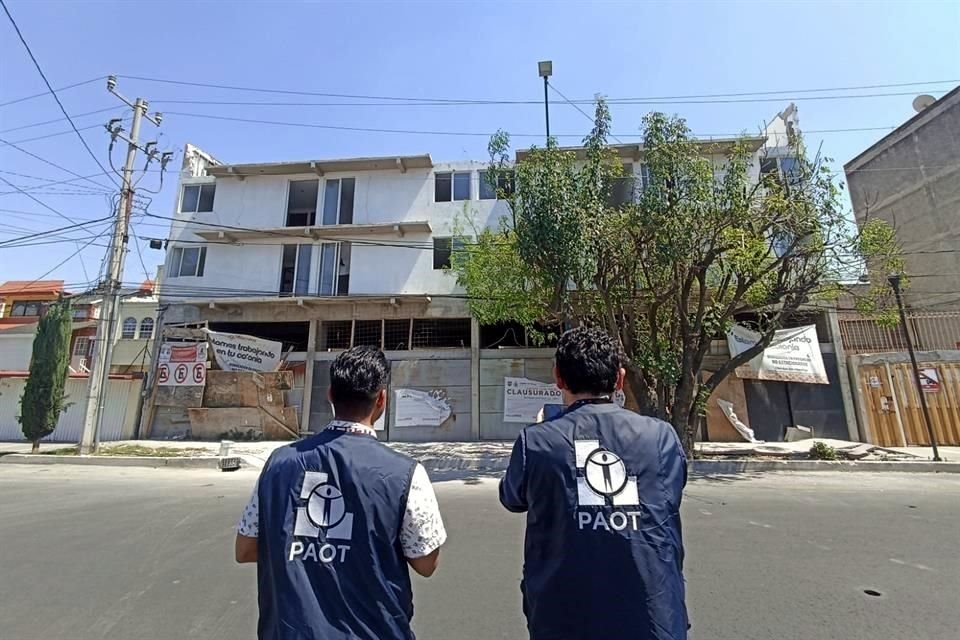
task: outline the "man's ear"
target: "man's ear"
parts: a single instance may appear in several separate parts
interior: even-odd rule
[[[387,388],[382,388],[378,393],[375,403],[376,411],[381,411],[385,408],[387,400]]]
[[[618,371],[615,386],[615,391],[622,391],[624,387],[625,383],[626,372],[625,368],[621,367]]]
[[[567,388],[565,383],[560,374],[557,366],[554,364],[552,371],[556,386],[561,390],[563,390]]]

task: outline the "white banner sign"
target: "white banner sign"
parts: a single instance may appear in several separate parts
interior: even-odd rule
[[[736,370],[737,376],[741,378],[819,384],[829,384],[823,361],[815,325],[776,331],[772,342],[764,351]],[[731,358],[742,353],[756,344],[760,339],[760,334],[735,324],[727,335]]]
[[[504,405],[503,418],[504,422],[532,424],[540,420],[542,407],[549,404],[563,405],[562,393],[555,384],[542,382],[525,378],[504,377]],[[625,396],[623,391],[618,391],[613,394],[613,399],[619,406],[623,407],[625,403]]]
[[[207,331],[209,341],[213,349],[215,358],[220,368],[225,371],[239,371],[270,372],[276,370],[282,357],[282,343],[240,334],[235,334]]]
[[[425,426],[439,426],[447,420],[452,413],[452,409],[446,398],[441,393],[407,389],[395,389],[395,412],[393,426],[398,427]]]
[[[157,367],[157,384],[163,386],[205,386],[206,376],[207,345],[203,343],[189,345],[179,344],[161,344]]]

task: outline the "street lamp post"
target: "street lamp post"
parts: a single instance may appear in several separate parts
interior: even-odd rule
[[[544,84],[544,99],[545,113],[546,135],[547,144],[549,145],[550,138],[549,109],[548,90],[549,84],[548,80],[552,75],[552,61],[539,61],[538,66],[539,76],[543,78]]]
[[[934,461],[942,461],[939,454],[937,442],[924,391],[922,385],[920,372],[905,312],[900,288],[901,278],[900,274],[893,274],[887,278],[893,290],[897,304],[904,335],[911,361],[916,388],[926,427],[932,447]]]

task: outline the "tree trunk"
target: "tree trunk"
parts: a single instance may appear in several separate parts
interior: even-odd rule
[[[32,449],[30,453],[35,454],[39,453],[40,445],[40,439],[36,439],[32,441]]]

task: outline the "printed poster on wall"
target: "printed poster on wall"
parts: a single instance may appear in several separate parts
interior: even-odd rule
[[[204,386],[206,381],[207,357],[207,346],[204,342],[195,344],[161,344],[157,367],[157,384],[163,386]]]
[[[736,370],[736,375],[741,378],[816,384],[829,384],[822,357],[815,325],[807,326],[776,331],[772,343],[763,352]],[[760,334],[735,324],[727,335],[731,357],[740,354],[756,344],[760,338]]]
[[[444,423],[452,414],[452,408],[443,393],[439,391],[428,392],[419,390],[398,388],[394,390],[395,402],[394,427],[431,426],[438,426]]]
[[[282,355],[282,343],[246,335],[216,332],[207,330],[207,334],[217,363],[222,370],[238,372],[246,371],[259,372],[268,372],[275,371],[279,365]]]
[[[504,405],[503,418],[504,422],[532,424],[538,421],[541,416],[540,411],[547,405],[559,405],[563,403],[562,393],[554,383],[546,383],[526,378],[504,377]],[[625,396],[623,391],[616,391],[613,396],[613,401],[623,408],[625,402]]]

